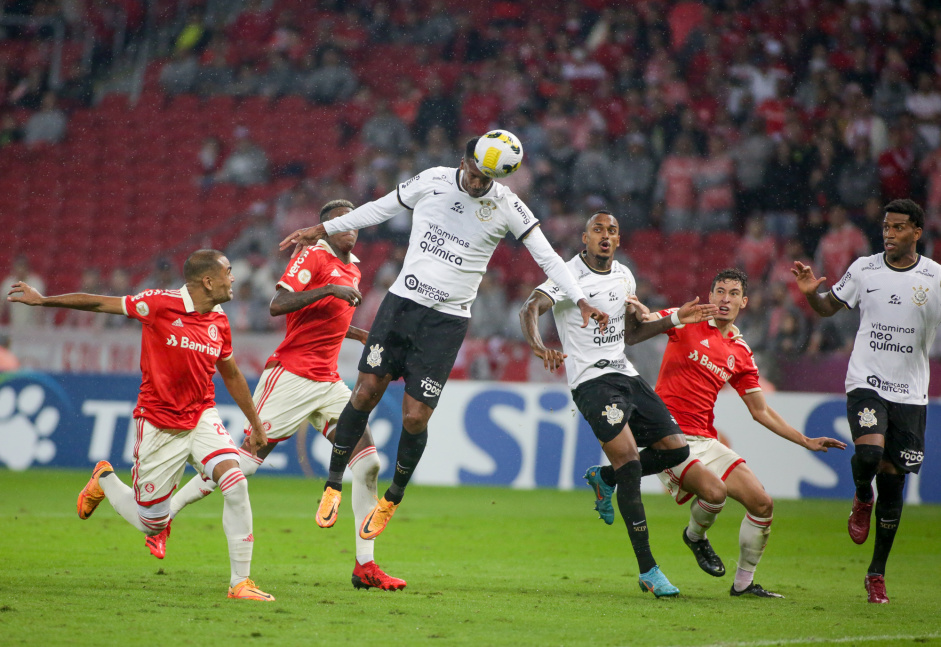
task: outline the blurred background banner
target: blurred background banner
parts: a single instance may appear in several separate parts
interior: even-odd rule
[[[585,468],[603,461],[601,449],[563,385],[452,380],[444,392],[436,412],[425,457],[415,476],[415,482],[436,485],[490,485],[526,488],[570,489],[580,487]],[[140,382],[138,376],[96,375],[22,371],[0,375],[0,465],[15,471],[41,467],[91,468],[98,460],[110,460],[119,470],[132,467],[135,429],[131,418]],[[721,392],[716,410],[716,425],[725,440],[748,461],[771,495],[777,498],[851,498],[853,490],[848,453],[833,450],[815,455],[775,436],[750,419],[747,410],[734,391]],[[845,414],[845,398],[839,394],[767,393],[769,403],[808,436],[828,435],[851,441]],[[330,444],[309,426],[272,453],[262,467],[263,472],[324,478],[329,458]],[[369,422],[383,467],[380,478],[391,478],[390,458],[394,456],[401,427],[402,382],[392,384]],[[941,465],[934,421],[941,419],[941,399],[929,403],[926,460],[920,475],[907,481],[907,502],[941,502]],[[244,418],[220,383],[216,387],[218,407],[229,432],[241,444]],[[644,479],[645,492],[662,492],[657,479]]]

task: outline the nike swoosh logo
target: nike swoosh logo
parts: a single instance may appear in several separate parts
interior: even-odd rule
[[[635,526],[640,525],[646,523],[646,520],[641,520],[643,521],[633,522],[634,527]]]
[[[881,519],[879,520],[883,523],[892,523],[898,521],[898,519],[884,520],[886,519]]]
[[[426,391],[422,394],[427,398],[432,398],[437,397],[434,393],[430,393]]]
[[[880,290],[880,289],[876,288],[878,289],[867,289],[866,292],[869,293],[871,293]]]
[[[598,295],[601,292],[597,292],[595,293],[591,293],[589,294],[589,298],[593,298],[593,297]]]
[[[323,520],[326,521],[333,517],[335,513],[337,508],[336,503],[331,510],[328,514],[328,515],[322,517]]]
[[[433,190],[433,194],[436,195],[440,195],[444,193],[445,192],[439,192],[435,190]]]
[[[361,532],[363,534],[368,534],[372,533],[371,523],[373,518],[373,514],[370,514],[366,521],[363,525]]]
[[[913,461],[915,462],[910,461],[906,461],[904,466],[910,467],[921,464],[921,461]]]

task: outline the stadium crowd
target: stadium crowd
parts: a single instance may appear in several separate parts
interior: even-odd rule
[[[243,279],[229,312],[236,330],[268,330],[279,323],[267,316],[267,303],[285,260],[275,255],[277,240],[299,226],[313,224],[322,203],[341,197],[359,204],[383,195],[425,167],[457,165],[465,139],[498,126],[514,132],[525,145],[524,166],[504,182],[532,208],[564,258],[578,251],[584,216],[603,206],[619,215],[624,258],[639,279],[639,297],[655,309],[700,294],[717,266],[739,266],[750,275],[749,305],[739,320],[744,336],[759,355],[847,352],[859,323],[853,311],[828,320],[812,319],[788,272],[794,260],[812,263],[817,273],[836,281],[855,257],[882,249],[882,205],[896,197],[913,197],[928,213],[922,252],[937,258],[941,248],[941,7],[917,0],[728,0],[623,2],[592,0],[551,3],[505,0],[470,7],[454,2],[325,2],[238,0],[155,3],[149,14],[141,0],[99,0],[89,3],[13,0],[3,3],[4,13],[63,18],[71,38],[91,34],[93,57],[67,65],[61,84],[54,88],[43,56],[11,58],[10,52],[47,52],[48,30],[6,26],[0,45],[0,158],[9,144],[52,145],[69,137],[68,111],[89,106],[113,72],[107,57],[128,56],[152,32],[160,59],[150,63],[140,100],[164,102],[180,95],[282,101],[299,99],[312,106],[337,106],[344,163],[326,170],[298,161],[274,164],[271,151],[253,139],[255,123],[204,133],[192,179],[204,189],[220,183],[271,189],[233,219],[227,250]],[[508,243],[481,287],[469,334],[480,339],[522,340],[515,312],[539,278]],[[363,234],[357,248],[368,284],[353,324],[366,328],[398,269],[411,223],[395,220]],[[162,256],[146,267],[120,268],[110,284],[128,285],[128,275],[172,265]],[[5,257],[15,275],[28,271],[28,259]],[[318,147],[318,133],[310,133],[305,146]],[[60,324],[97,325],[77,318]],[[103,279],[89,268],[88,282]],[[114,37],[119,15],[122,38]]]

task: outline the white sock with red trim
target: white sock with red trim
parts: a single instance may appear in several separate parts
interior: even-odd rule
[[[219,481],[219,487],[224,497],[223,518],[223,528],[228,542],[231,570],[230,586],[234,586],[250,576],[250,566],[254,541],[252,531],[252,514],[245,476],[239,468],[231,468],[223,474]]]
[[[121,481],[116,474],[112,472],[99,478],[99,485],[105,493],[106,498],[117,513],[133,526],[142,532],[147,533],[148,529],[142,522],[138,513],[138,506],[132,489]]]
[[[374,540],[362,539],[359,535],[359,530],[365,518],[375,506],[378,497],[377,480],[380,469],[380,463],[374,446],[370,446],[353,457],[348,465],[353,477],[352,492],[352,505],[355,522],[355,533],[356,559],[359,564],[365,564],[374,559]]]
[[[703,540],[705,538],[707,530],[714,524],[718,515],[724,507],[725,501],[719,504],[712,504],[704,501],[697,496],[691,504],[690,520],[686,532],[687,536],[691,541],[696,542]]]
[[[204,498],[212,493],[217,488],[217,484],[213,481],[197,474],[174,494],[171,500],[170,518],[173,519],[183,508]],[[253,475],[264,460],[250,456],[251,454],[239,449],[239,466],[246,477]]]
[[[736,590],[741,591],[748,587],[753,581],[754,573],[766,547],[770,532],[770,527],[773,517],[761,518],[747,514],[741,523],[739,540],[740,548],[740,556],[734,584]]]

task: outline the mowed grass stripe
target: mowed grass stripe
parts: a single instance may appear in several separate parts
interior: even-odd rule
[[[143,536],[124,522],[105,502],[88,522],[77,519],[74,501],[88,473],[38,470],[24,473],[0,472],[0,637],[2,645],[95,645],[121,643],[200,644],[250,640],[252,645],[423,644],[456,645],[632,645],[657,646],[815,644],[834,642],[858,644],[940,644],[937,577],[941,570],[941,507],[907,507],[886,576],[891,605],[867,605],[862,582],[873,545],[855,546],[845,534],[848,501],[777,502],[771,540],[755,580],[787,597],[783,601],[729,598],[742,508],[730,502],[709,536],[730,574],[714,579],[701,572],[679,537],[689,511],[664,496],[645,497],[654,553],[664,571],[683,593],[675,600],[657,600],[637,589],[637,569],[621,519],[609,527],[595,517],[590,491],[516,491],[503,489],[412,487],[388,529],[376,542],[376,560],[386,571],[409,582],[403,592],[355,591],[349,583],[355,554],[348,485],[335,528],[317,529],[313,518],[323,481],[263,476],[250,479],[256,542],[252,578],[279,600],[269,604],[227,600],[228,560],[221,525],[222,496],[217,494],[183,511],[174,523],[166,560],[156,560],[145,550]]]

